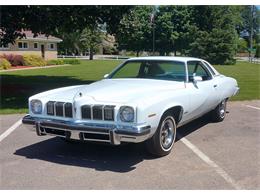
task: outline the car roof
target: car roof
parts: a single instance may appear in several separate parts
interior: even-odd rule
[[[168,56],[150,56],[146,57],[137,57],[131,58],[125,61],[129,61],[146,60],[156,60],[160,61],[161,59],[161,61],[165,60],[166,62],[166,60],[171,61],[177,61],[186,63],[188,61],[202,61],[207,62],[208,66],[214,71],[215,75],[220,75],[220,73],[210,64],[206,61],[202,59],[198,58],[190,57],[184,57]]]
[[[167,56],[150,56],[148,57],[137,57],[128,59],[127,61],[129,61],[134,60],[132,61],[139,60],[168,60],[185,62],[189,61],[198,60],[202,60],[202,59],[191,57],[177,57],[173,56],[175,57]]]

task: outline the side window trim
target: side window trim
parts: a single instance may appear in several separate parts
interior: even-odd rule
[[[208,69],[212,76],[215,76],[216,74],[212,68],[204,61],[201,61],[204,66]]]
[[[213,79],[213,75],[214,76],[209,69],[203,62],[204,61],[200,61],[201,63],[201,65],[208,74],[209,74],[210,78],[209,80]]]
[[[213,76],[210,71],[205,65],[202,61],[197,61],[200,62],[201,67],[206,71],[210,78],[207,80],[212,80],[213,78]]]

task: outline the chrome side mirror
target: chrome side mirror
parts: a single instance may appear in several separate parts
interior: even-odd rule
[[[193,79],[194,82],[203,81],[202,77],[200,76],[194,76]]]
[[[107,77],[108,79],[109,74],[106,74],[102,77],[106,79]]]

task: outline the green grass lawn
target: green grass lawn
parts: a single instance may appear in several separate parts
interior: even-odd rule
[[[65,86],[83,84],[87,84],[102,78],[104,74],[108,73],[116,66],[122,62],[118,60],[108,60],[104,61],[100,60],[90,61],[82,59],[81,64],[64,67],[29,70],[23,70],[8,72],[4,72],[0,73],[1,77],[1,107],[0,114],[21,113],[27,112],[27,101],[30,96],[46,90],[52,89]],[[231,76],[237,79],[241,89],[239,95],[235,96],[232,100],[245,100],[260,99],[259,89],[260,79],[260,64],[251,64],[244,62],[239,62],[235,65],[219,66],[215,66],[219,72],[228,76]]]

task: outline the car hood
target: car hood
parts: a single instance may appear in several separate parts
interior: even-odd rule
[[[49,94],[48,97],[49,99],[59,101],[75,101],[83,98],[87,99],[91,98],[97,102],[124,103],[134,101],[140,98],[144,98],[144,96],[148,96],[155,95],[161,91],[170,90],[175,90],[184,88],[184,82],[170,81],[161,80],[145,79],[103,79],[103,80],[93,83],[89,85],[84,85],[71,87],[63,88],[63,90],[57,91],[54,90],[53,93]]]

